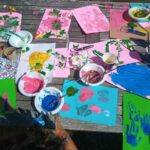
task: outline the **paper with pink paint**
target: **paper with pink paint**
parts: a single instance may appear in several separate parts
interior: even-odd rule
[[[68,52],[67,48],[56,48],[57,56],[56,54],[54,59],[55,63],[54,64],[53,77],[60,78],[67,78],[70,74],[70,68],[69,68],[66,66],[67,60],[69,54],[69,50]]]
[[[120,44],[121,40],[119,39],[116,40],[106,40],[101,42],[88,44],[78,43],[70,42],[69,44],[70,56],[68,58],[70,61],[68,61],[67,66],[71,68],[74,68],[73,64],[72,66],[71,58],[76,55],[74,54],[76,53],[87,56],[89,59],[90,57],[90,61],[98,64],[103,66],[106,70],[106,65],[103,61],[102,58],[100,58],[93,54],[93,50],[96,50],[102,53],[103,54],[107,52],[109,48],[109,52],[114,54],[114,55],[118,57],[118,61],[117,59],[116,64],[119,66],[126,64],[137,62],[140,62],[141,60],[139,53],[135,51],[129,51],[125,45]],[[81,48],[86,46],[90,46],[90,45],[94,47],[80,51],[75,51],[75,49]],[[119,42],[120,52],[117,49],[118,46],[114,45],[118,42]],[[116,66],[115,65],[110,68],[112,69],[116,68]],[[123,63],[120,63],[121,62]]]
[[[116,124],[117,101],[118,99],[118,89],[104,86],[87,86],[82,84],[75,81],[65,80],[62,89],[63,95],[66,94],[67,89],[71,86],[73,86],[79,90],[74,96],[65,96],[64,99],[64,104],[61,110],[60,115],[61,117],[74,119],[88,122],[92,123],[108,125],[109,126],[115,126]]]
[[[147,42],[147,35],[148,33],[141,27],[139,26],[142,26],[147,30],[149,31],[150,29],[150,23],[148,22],[140,22],[139,24],[133,20],[132,19],[128,14],[128,9],[130,8],[125,8],[127,9],[116,10],[112,10],[110,13],[110,36],[111,38],[128,39],[138,40],[136,39],[146,40]],[[129,22],[133,22],[137,25],[134,27],[134,31],[135,30],[139,32],[146,34],[144,35],[139,35],[132,32],[132,33],[127,29],[131,29],[128,25]]]
[[[0,41],[7,41],[9,38],[11,34],[9,31],[16,31],[14,32],[20,31],[21,26],[22,14],[15,12],[11,12],[13,13],[6,12],[8,13],[0,13]]]
[[[35,43],[37,44],[30,44],[25,47],[22,51],[18,67],[16,77],[16,83],[20,77],[26,73],[33,72],[39,72],[43,77],[45,81],[45,83],[51,82],[53,76],[54,60],[54,56],[50,53],[55,52],[55,43],[39,43],[41,44]]]
[[[66,39],[68,36],[68,32],[70,27],[71,21],[72,12],[69,10],[64,10],[49,8],[50,9],[46,9],[42,19],[40,23],[39,27],[35,35],[35,37],[36,39],[41,38],[51,38],[62,39]]]
[[[104,32],[108,32],[109,30],[109,22],[105,15],[103,13],[99,8],[98,6],[88,6],[79,8],[73,10],[73,15],[74,15],[76,19],[83,31],[87,34],[91,33]]]

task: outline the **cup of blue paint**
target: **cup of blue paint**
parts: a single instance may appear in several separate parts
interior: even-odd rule
[[[64,98],[62,97],[63,98],[59,98],[62,96],[62,92],[58,89],[54,87],[47,87],[45,88],[38,93],[35,98],[34,105],[35,103],[35,108],[36,108],[38,112],[46,114],[49,113],[53,115],[54,114],[58,113],[61,109],[64,103]]]

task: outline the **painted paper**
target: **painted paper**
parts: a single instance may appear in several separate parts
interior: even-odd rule
[[[113,69],[117,67],[118,66],[131,63],[135,62],[139,62],[141,59],[139,53],[135,51],[130,51],[129,48],[132,47],[132,44],[127,42],[128,43],[126,43],[125,39],[123,43],[122,40],[116,39],[118,40],[106,40],[101,42],[88,44],[78,43],[70,42],[69,45],[70,54],[68,63],[67,64],[68,67],[74,68],[71,61],[72,56],[74,56],[78,53],[85,57],[90,58],[90,62],[91,61],[98,64],[104,66],[102,67],[106,68],[106,64],[102,61],[102,59],[97,57],[97,56],[93,54],[93,50],[96,50],[103,54],[107,52],[113,53],[113,54],[117,56],[117,60],[116,64],[117,66],[111,66],[111,69]],[[91,46],[91,48],[80,51],[75,50],[86,46]],[[127,57],[124,57],[125,56]]]
[[[110,13],[110,38],[114,38],[129,39],[135,40],[139,39],[148,41],[147,40],[147,34],[148,34],[145,30],[144,31],[142,27],[144,27],[145,29],[149,31],[150,30],[150,26],[149,22],[143,22],[139,23],[140,25],[131,19],[129,15],[128,16],[128,11],[129,7],[128,9],[116,10],[112,10]],[[130,25],[129,23],[130,21]],[[139,26],[143,26],[141,27]]]
[[[131,92],[144,97],[150,98],[150,68],[148,66],[136,63],[131,63],[133,64],[129,64],[121,66],[107,75],[106,80],[108,82],[120,88]]]
[[[66,65],[67,61],[68,54],[69,56],[69,50],[68,52],[67,48],[56,48],[56,53],[54,55],[55,58],[54,59],[55,63],[54,64],[53,77],[60,78],[67,78],[70,74],[70,67],[69,69]]]
[[[136,95],[129,93],[128,94],[127,92],[123,94],[123,150],[149,150],[150,148],[150,140],[149,142],[150,136],[150,110],[149,112],[150,105],[150,101],[146,99]]]
[[[43,43],[41,44],[30,44],[22,50],[21,56],[18,68],[17,70],[16,81],[25,73],[30,72],[38,72],[42,74],[44,78],[46,83],[49,82],[51,82],[53,72],[54,64],[54,56],[50,53],[55,52],[55,43],[50,44],[48,43]]]
[[[15,78],[16,73],[17,69],[17,63],[4,58],[0,57],[0,79],[13,78]]]
[[[16,91],[15,80],[13,79],[0,79],[0,83],[1,87],[2,87],[4,88],[0,88],[0,114],[7,114],[11,112],[15,109],[16,109]]]
[[[104,32],[108,32],[109,30],[109,22],[105,15],[103,13],[99,8],[98,6],[86,6],[84,7],[78,8],[73,10],[73,14],[83,31],[87,34],[91,33]]]
[[[66,96],[64,97],[65,103],[61,110],[60,115],[65,118],[77,119],[78,120],[95,123],[98,124],[102,124],[110,126],[115,126],[116,124],[116,118],[117,104],[118,94],[118,90],[117,88],[113,88],[102,86],[86,86],[75,81],[65,80],[64,84],[62,89],[63,95],[66,94],[67,89],[73,85],[73,86],[79,90],[74,96]]]
[[[69,29],[70,28],[72,12],[68,10],[64,10],[49,8],[50,9],[46,9],[40,24],[35,36],[35,39],[42,38],[50,38],[65,39],[67,38]]]
[[[9,31],[13,31],[17,32],[15,31],[20,31],[21,25],[22,15],[16,12],[11,12],[13,13],[0,13],[0,41],[7,41],[9,38],[11,34]]]

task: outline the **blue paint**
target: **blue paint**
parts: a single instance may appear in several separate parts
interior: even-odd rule
[[[48,111],[52,111],[58,107],[59,103],[59,101],[56,102],[56,101],[58,98],[56,96],[52,95],[49,95],[45,96],[42,102],[41,108],[42,107],[44,110]]]
[[[141,116],[140,122],[141,120],[141,127],[143,131],[145,134],[146,135],[150,135],[150,115],[146,114],[142,117]]]
[[[109,75],[111,78],[113,83],[117,84],[121,86],[126,89],[126,90],[145,97],[148,96],[150,96],[150,68],[144,65],[133,63],[131,64],[125,65],[118,68],[116,73],[112,73]]]
[[[90,106],[86,105],[81,105],[83,106],[77,107],[77,115],[86,117],[92,114],[92,112],[88,107]]]
[[[126,139],[127,143],[134,147],[136,147],[141,140],[141,137],[138,137],[139,127],[133,122],[132,121],[131,125],[127,125],[126,129],[127,127],[126,132]]]

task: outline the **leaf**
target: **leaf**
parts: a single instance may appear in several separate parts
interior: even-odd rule
[[[2,20],[5,20],[10,17],[8,15],[4,15],[3,17],[2,15]]]
[[[25,50],[22,50],[23,53],[30,51],[30,48],[28,47],[27,46]]]
[[[57,52],[51,54],[55,56],[58,57],[59,57],[60,54]]]
[[[75,50],[79,48],[79,44],[77,45],[73,45],[73,47]]]
[[[42,37],[46,38],[50,38],[48,37],[55,35],[51,33],[53,32],[49,31],[51,32],[48,32]]]
[[[138,26],[133,22],[129,22],[128,25],[129,28],[133,29],[135,29],[133,28]]]
[[[54,67],[53,65],[49,64],[47,65],[49,66],[45,67],[51,71]]]
[[[65,63],[59,62],[58,65],[59,68],[63,68],[64,64]]]
[[[9,8],[9,12],[16,12],[16,6],[9,6],[8,10]]]
[[[53,9],[50,13],[55,16],[60,17],[61,15],[59,10],[57,9]]]
[[[60,20],[56,19],[52,24],[52,29],[55,30],[60,30],[61,28],[61,24]]]
[[[77,89],[72,86],[68,88],[67,89],[67,96],[73,96],[80,90]]]
[[[63,60],[61,61],[66,60],[66,57],[63,55],[62,54],[60,59]]]
[[[50,53],[52,52],[52,49],[50,49],[45,52]]]
[[[39,70],[41,71],[37,71],[40,73],[45,76],[46,74],[46,72]]]
[[[16,27],[17,26],[19,25],[18,17],[14,17],[9,19],[5,22],[8,24]]]
[[[62,30],[59,32],[62,37],[65,33],[66,34],[65,30]]]

